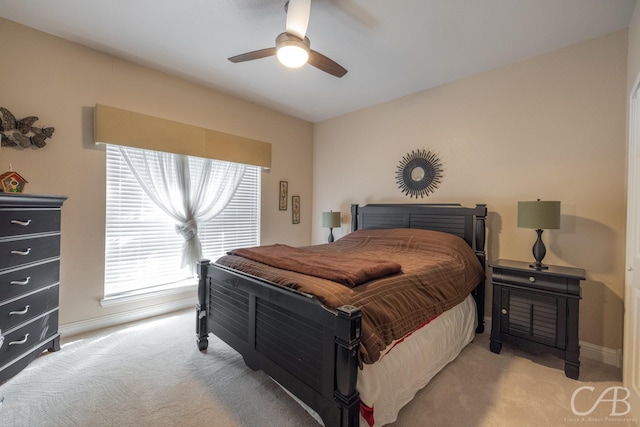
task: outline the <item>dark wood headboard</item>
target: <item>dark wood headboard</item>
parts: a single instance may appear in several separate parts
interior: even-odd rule
[[[352,223],[352,231],[364,229],[413,228],[441,231],[457,235],[465,240],[475,251],[483,266],[486,262],[485,241],[485,220],[487,213],[486,204],[478,204],[473,208],[464,207],[458,204],[372,204],[361,206],[353,203],[351,207]]]

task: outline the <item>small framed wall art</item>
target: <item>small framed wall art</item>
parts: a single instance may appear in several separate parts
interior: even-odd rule
[[[299,224],[300,222],[300,196],[292,196],[292,223],[295,224]]]
[[[281,210],[286,211],[288,207],[287,208],[288,194],[288,182],[286,181],[280,181],[279,186],[279,210]]]

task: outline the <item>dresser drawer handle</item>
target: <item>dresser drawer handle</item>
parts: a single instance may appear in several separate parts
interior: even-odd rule
[[[506,315],[508,311],[504,308],[502,310],[501,308],[501,313],[504,315]]]
[[[28,339],[29,334],[27,333],[22,339],[15,341],[10,342],[9,345],[21,345],[26,343]]]
[[[19,281],[18,280],[12,281],[9,283],[12,285],[16,285],[23,286],[28,284],[30,280],[30,277],[27,277],[25,280]]]
[[[19,255],[24,256],[29,255],[31,248],[29,248],[25,251],[21,251],[15,250],[11,251],[11,254]]]
[[[15,220],[11,220],[11,223],[14,224],[24,226],[28,226],[31,222],[31,220],[23,221],[13,219]]]
[[[27,305],[22,310],[14,311],[9,312],[9,315],[23,315],[27,313],[29,309],[29,307],[31,306]]]
[[[535,283],[536,282],[536,278],[533,276],[529,276],[528,280],[532,283]]]

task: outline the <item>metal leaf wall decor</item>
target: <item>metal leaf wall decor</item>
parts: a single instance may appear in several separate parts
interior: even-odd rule
[[[0,121],[0,130],[1,146],[20,148],[43,148],[46,144],[45,140],[53,135],[54,127],[36,127],[32,125],[39,119],[35,116],[30,116],[17,120],[13,114],[5,108],[0,107],[1,120]]]
[[[443,169],[440,160],[435,154],[430,151],[419,149],[408,154],[401,160],[397,168],[396,175],[396,181],[402,192],[411,197],[424,197],[435,191],[441,181]]]

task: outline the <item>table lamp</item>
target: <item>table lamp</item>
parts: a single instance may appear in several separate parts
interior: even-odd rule
[[[535,261],[530,267],[540,270],[549,268],[541,263],[546,253],[546,248],[542,240],[542,233],[544,229],[560,229],[560,201],[542,201],[539,199],[535,201],[522,201],[518,202],[518,213],[517,226],[520,228],[528,228],[535,229],[537,233],[537,239],[533,246],[532,250]]]
[[[322,212],[322,228],[329,228],[330,232],[328,238],[328,243],[334,242],[334,237],[332,233],[332,229],[335,228],[340,227],[341,223],[341,212],[335,212],[332,211],[328,212]]]

